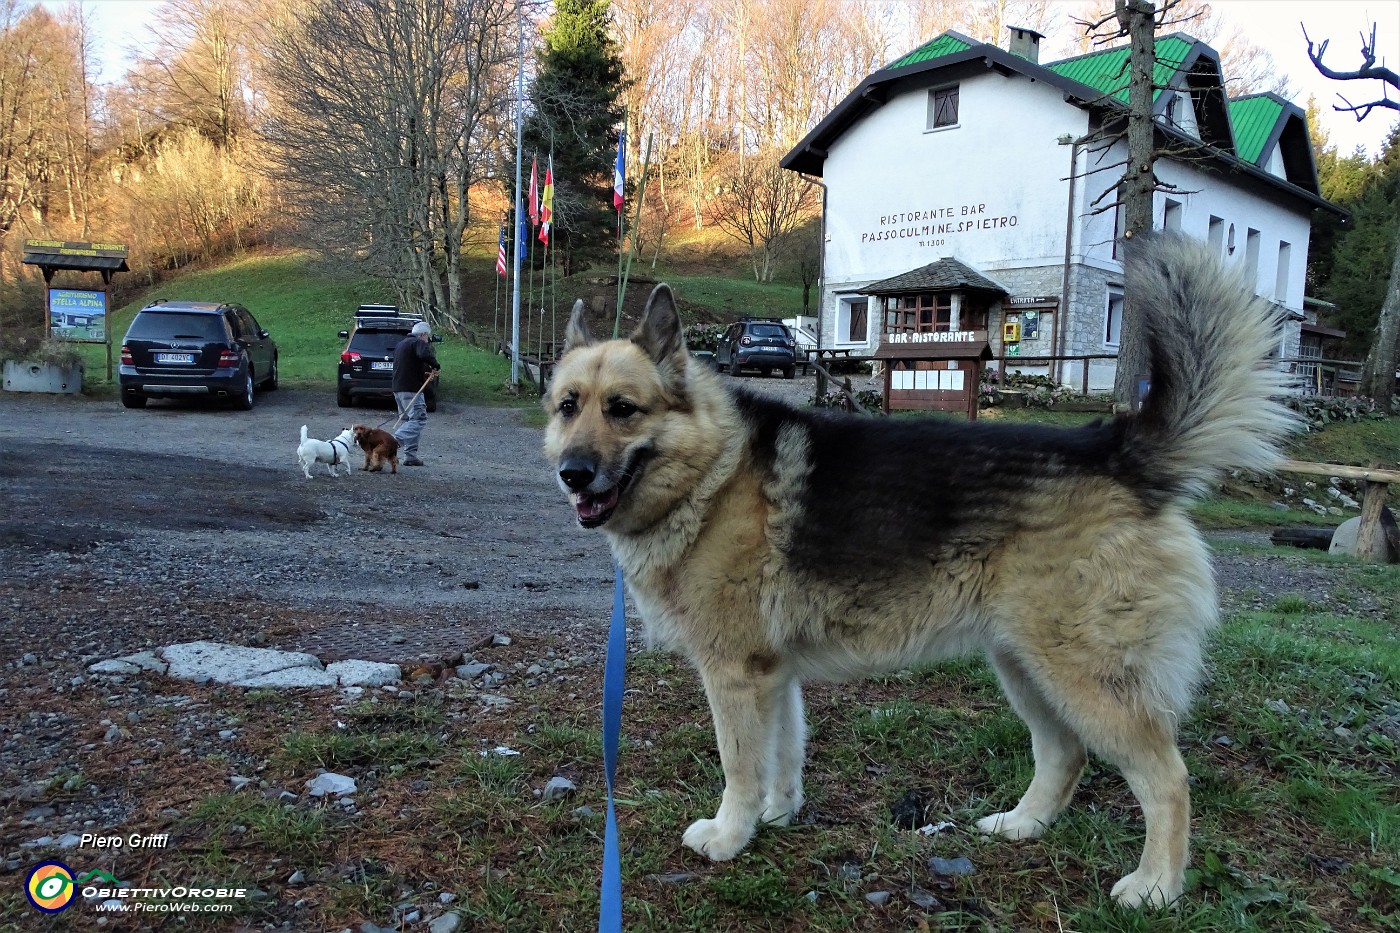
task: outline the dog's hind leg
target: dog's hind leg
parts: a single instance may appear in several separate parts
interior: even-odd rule
[[[1143,852],[1137,869],[1117,882],[1110,891],[1115,900],[1125,906],[1166,906],[1181,896],[1189,853],[1190,817],[1188,773],[1175,742],[1174,717],[1164,711],[1126,710],[1112,737],[1104,736],[1103,741],[1090,740],[1094,750],[1119,769],[1142,808],[1146,830]]]
[[[978,830],[1012,839],[1037,838],[1054,821],[1071,799],[1076,784],[1086,762],[1085,748],[1075,731],[1065,724],[1030,678],[1023,665],[1005,650],[991,652],[989,658],[1009,701],[1030,730],[1035,771],[1031,782],[1015,809],[983,818],[975,824]]]
[[[787,825],[800,809],[804,801],[802,785],[802,773],[805,755],[805,721],[800,683],[792,679],[779,693],[770,730],[769,772],[766,781],[766,794],[760,820],[765,823]]]
[[[684,833],[683,844],[718,862],[731,859],[744,849],[753,833],[768,795],[768,780],[773,773],[774,723],[780,704],[792,704],[791,676],[777,670],[777,659],[769,653],[756,653],[744,662],[707,665],[700,671],[711,709],[725,781],[721,804],[714,818],[695,821]]]
[[[1064,670],[1057,672],[1066,681],[1043,682],[1042,689],[1088,748],[1119,770],[1142,808],[1146,832],[1143,852],[1137,869],[1117,882],[1110,893],[1123,906],[1163,906],[1174,902],[1182,893],[1189,846],[1190,807],[1187,769],[1176,746],[1176,712],[1170,708],[1171,701],[1145,681],[1150,677],[1139,668],[1125,666],[1091,672]]]

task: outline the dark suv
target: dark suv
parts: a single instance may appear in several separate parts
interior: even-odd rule
[[[347,342],[341,354],[337,374],[337,402],[340,407],[351,407],[356,399],[369,398],[392,399],[392,378],[395,347],[422,318],[401,312],[395,305],[361,305],[357,311],[353,330],[339,332],[339,336]],[[438,382],[434,379],[424,391],[424,402],[429,412],[436,412],[438,397]],[[433,334],[432,342],[440,342],[441,338]]]
[[[278,383],[278,350],[274,340],[245,307],[232,303],[169,301],[160,299],[137,312],[122,343],[119,381],[123,405],[129,408],[143,408],[150,397],[224,399],[240,410],[252,409],[255,385],[274,390]]]
[[[796,341],[789,328],[778,320],[764,319],[747,319],[729,326],[717,340],[716,364],[721,371],[727,370],[731,375],[738,376],[742,368],[756,368],[766,375],[775,369],[781,369],[785,378],[794,379],[796,363]]]

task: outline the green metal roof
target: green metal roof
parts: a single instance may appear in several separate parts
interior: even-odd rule
[[[1127,67],[1129,46],[1122,46],[1047,64],[1045,67],[1064,77],[1078,81],[1127,104],[1129,77]],[[1154,102],[1162,87],[1174,84],[1180,67],[1193,47],[1193,43],[1176,34],[1156,39],[1155,46],[1156,63],[1153,72],[1153,81],[1157,88],[1154,92]]]
[[[970,44],[948,33],[944,33],[933,39],[889,65],[890,70],[952,54],[971,48]]]
[[[1228,104],[1228,111],[1239,157],[1248,162],[1257,164],[1265,145],[1272,136],[1283,108],[1283,102],[1266,94],[1230,100]]]

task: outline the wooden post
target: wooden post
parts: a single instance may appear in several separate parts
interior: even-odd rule
[[[971,369],[972,387],[968,394],[967,419],[970,422],[977,420],[980,398],[980,380],[982,372],[982,361],[974,358]]]
[[[1387,484],[1370,480],[1363,480],[1362,506],[1358,531],[1355,557],[1363,562],[1387,562],[1388,543],[1381,525],[1381,517],[1386,498]]]

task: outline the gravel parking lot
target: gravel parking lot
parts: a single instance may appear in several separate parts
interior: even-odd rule
[[[596,633],[606,620],[612,576],[603,536],[577,528],[540,454],[541,429],[526,425],[522,409],[462,406],[448,401],[429,420],[422,449],[426,468],[401,468],[398,475],[353,472],[350,477],[303,476],[295,456],[301,424],[315,437],[330,438],[351,421],[375,424],[392,418],[391,408],[337,409],[329,393],[285,389],[260,395],[252,413],[153,401],[144,411],[70,396],[7,394],[0,401],[0,471],[7,507],[0,515],[0,585],[33,592],[37,586],[90,590],[93,599],[139,598],[156,613],[185,599],[208,598],[222,616],[191,619],[189,624],[212,635],[247,616],[297,614],[305,619],[281,635],[283,647],[332,656],[400,661],[415,656],[432,657],[496,631]],[[804,404],[815,390],[811,375],[793,380],[744,377],[733,382]],[[152,618],[128,626],[102,622],[111,651],[137,650],[150,644]],[[1256,588],[1247,557],[1219,566],[1226,590]],[[0,637],[32,642],[24,626]]]

